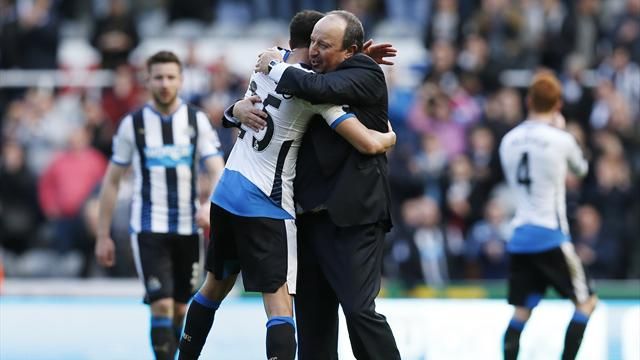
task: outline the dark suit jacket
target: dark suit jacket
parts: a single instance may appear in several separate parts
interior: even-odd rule
[[[368,156],[361,154],[323,121],[313,120],[303,139],[298,158],[296,179],[294,185],[296,202],[305,210],[311,210],[320,206],[326,207],[333,222],[339,226],[347,226],[382,223],[390,228],[389,191],[387,176],[387,160],[385,155]],[[276,88],[277,92],[296,96],[314,103],[346,104],[362,123],[369,128],[382,132],[388,132],[388,103],[386,82],[381,68],[369,57],[363,54],[358,54],[341,63],[335,71],[325,74],[316,74],[290,67],[285,71]]]

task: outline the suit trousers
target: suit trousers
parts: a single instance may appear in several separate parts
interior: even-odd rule
[[[360,360],[391,360],[400,358],[394,337],[385,317],[375,311],[375,299],[380,290],[383,248],[385,232],[384,226],[375,224],[346,227],[337,227],[331,220],[327,211],[317,213],[303,214],[298,217],[298,245],[299,265],[295,303],[298,337],[298,355],[300,360],[328,360],[337,359],[338,317],[338,305],[341,305],[344,313],[354,356]]]

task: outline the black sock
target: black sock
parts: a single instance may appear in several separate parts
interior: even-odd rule
[[[176,339],[176,343],[179,343],[182,333],[182,323],[178,324],[173,323],[173,331]]]
[[[295,358],[296,352],[295,327],[293,319],[290,317],[272,317],[267,323],[266,347],[267,357],[268,360],[292,360]]]
[[[201,352],[213,323],[215,313],[221,302],[207,299],[199,291],[193,298],[187,312],[184,327],[184,331],[180,339],[179,346],[179,360],[197,359]]]
[[[519,349],[519,344],[520,336],[525,324],[525,322],[512,318],[505,333],[503,346],[504,356],[504,360],[516,360],[518,355]]]
[[[579,350],[589,317],[583,313],[576,310],[567,328],[565,336],[564,349],[562,357],[562,360],[571,360],[575,359]]]
[[[165,317],[152,317],[151,322],[151,341],[156,360],[173,360],[175,355],[176,347],[176,341],[173,334],[172,319]]]

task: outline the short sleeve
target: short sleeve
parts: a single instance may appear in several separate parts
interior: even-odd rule
[[[347,119],[356,116],[352,113],[348,112],[347,113],[343,107],[337,105],[327,104],[320,104],[314,105],[308,104],[312,109],[314,113],[320,114],[331,128],[334,129],[343,121]]]
[[[217,132],[213,128],[208,118],[204,113],[199,111],[196,115],[198,130],[198,139],[197,144],[198,148],[197,150],[201,160],[211,156],[222,155],[222,151],[220,149],[221,144]]]
[[[135,141],[132,116],[128,115],[121,121],[117,131],[113,138],[112,147],[112,154],[111,161],[116,164],[122,166],[129,166],[131,163],[135,149]]]

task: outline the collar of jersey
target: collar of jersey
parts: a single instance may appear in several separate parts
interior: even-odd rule
[[[180,99],[178,99],[180,102],[179,106],[177,107],[175,111],[167,115],[165,115],[156,110],[150,103],[145,104],[146,109],[147,108],[157,115],[162,121],[166,121],[167,122],[171,120],[174,114],[180,110],[185,103]]]

